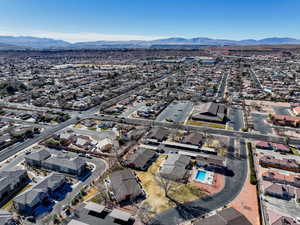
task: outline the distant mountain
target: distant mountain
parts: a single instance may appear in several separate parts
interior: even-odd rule
[[[29,49],[28,47],[24,47],[8,44],[4,43],[0,43],[0,50],[24,50]]]
[[[215,39],[204,37],[198,37],[189,39],[178,37],[173,37],[164,39],[160,39],[148,41],[137,40],[125,41],[104,41],[84,42],[80,42],[72,44],[66,41],[61,40],[57,40],[49,38],[43,38],[24,36],[20,36],[16,37],[12,36],[0,36],[0,50],[13,50],[36,49],[90,49],[113,48],[149,48],[155,46],[164,46],[165,49],[169,44],[173,49],[175,45],[181,46],[216,45],[214,46],[235,45],[268,45],[291,44],[300,44],[300,40],[288,37],[284,38],[275,37],[258,40],[253,39],[239,40],[241,41],[222,39]]]
[[[0,43],[3,43],[18,46],[22,46],[26,47],[39,49],[48,48],[56,48],[67,47],[71,44],[65,41],[47,38],[43,38],[24,36],[0,36]]]

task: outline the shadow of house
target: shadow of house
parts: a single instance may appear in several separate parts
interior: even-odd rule
[[[17,193],[28,184],[30,180],[29,178],[26,170],[10,170],[6,171],[1,171],[0,174],[0,206],[4,205],[8,200],[9,200]]]

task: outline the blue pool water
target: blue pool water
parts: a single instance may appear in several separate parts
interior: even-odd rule
[[[206,171],[200,170],[198,170],[195,178],[197,181],[204,182],[206,177]]]

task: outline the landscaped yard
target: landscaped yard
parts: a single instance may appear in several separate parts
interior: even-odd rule
[[[202,126],[206,126],[214,128],[223,129],[227,128],[226,127],[226,125],[224,124],[213,123],[201,121],[188,120],[187,123],[189,125]]]
[[[168,208],[175,207],[175,204],[165,197],[165,193],[163,188],[158,183],[156,175],[158,171],[160,165],[167,156],[161,155],[151,167],[145,172],[135,171],[140,180],[143,187],[147,194],[147,199],[143,203],[143,205],[148,205],[151,211],[157,213],[161,212],[168,209]],[[189,183],[188,184],[184,184],[172,182],[172,187],[168,193],[171,198],[181,203],[191,201],[199,198],[203,196],[203,192],[197,187],[193,184]]]

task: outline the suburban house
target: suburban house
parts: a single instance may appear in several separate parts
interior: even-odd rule
[[[255,144],[256,148],[260,149],[271,150],[272,150],[272,144],[269,142],[261,141],[257,141]]]
[[[144,196],[144,193],[134,174],[129,169],[125,169],[123,170],[119,170],[114,172],[109,176],[110,180],[111,189],[114,194],[116,201],[120,203],[128,201],[134,201],[138,199],[139,198]]]
[[[300,225],[300,223],[297,223],[293,218],[284,216],[282,216],[279,218],[270,225]]]
[[[142,170],[147,170],[148,168],[156,158],[157,156],[156,152],[152,150],[143,148],[137,148],[134,153],[129,155],[129,156],[126,160],[128,167],[131,167],[135,169]]]
[[[271,184],[269,187],[265,188],[264,193],[266,195],[267,195],[278,198],[282,199],[289,200],[295,197],[295,188],[287,185],[277,184]]]
[[[272,121],[275,125],[288,126],[295,127],[299,127],[300,125],[300,118],[298,117],[283,115],[272,115]]]
[[[226,208],[218,212],[214,215],[198,221],[193,223],[193,225],[252,225],[245,216],[235,209],[233,208]]]
[[[260,165],[264,167],[271,167],[279,169],[288,170],[286,171],[300,172],[300,165],[296,160],[292,159],[278,159],[273,156],[268,155],[267,157],[266,155],[262,157],[259,160]]]
[[[228,169],[226,167],[224,158],[216,156],[212,158],[212,157],[197,156],[196,159],[196,163],[198,167],[203,168],[206,170],[210,171],[223,172]]]
[[[5,210],[0,209],[0,224],[3,225],[14,225],[18,224],[14,219],[12,214],[9,212]]]
[[[34,167],[46,169],[55,171],[65,173],[72,175],[80,176],[85,172],[86,168],[86,161],[82,158],[77,156],[75,157],[69,157],[68,154],[62,153],[60,153],[56,155],[51,155],[49,151],[45,150],[41,150],[39,151],[33,152],[25,156],[25,162],[29,165]]]
[[[263,180],[270,181],[270,182],[284,184],[289,185],[300,188],[300,175],[288,174],[288,175],[280,173],[279,172],[270,170],[263,173],[262,176]]]
[[[225,121],[226,117],[226,109],[224,105],[211,102],[207,103],[204,103],[200,105],[195,107],[195,112],[192,116],[192,119],[195,120],[199,120],[203,121],[212,122],[222,123]]]
[[[293,112],[296,116],[300,116],[300,106],[293,108]]]
[[[202,134],[194,132],[187,134],[183,139],[180,143],[193,145],[201,147],[203,142],[203,139]]]
[[[148,139],[153,139],[159,142],[161,142],[167,139],[167,138],[169,134],[170,133],[168,129],[159,127],[154,127],[156,128],[151,129],[147,136]]]
[[[42,166],[42,162],[48,158],[52,156],[51,155],[49,151],[43,149],[35,152],[31,152],[31,153],[25,156],[25,161],[28,165],[36,167],[40,167]]]
[[[19,191],[28,184],[29,180],[29,178],[26,170],[9,170],[7,171],[1,171],[0,174],[0,204],[1,206],[7,202],[10,198],[13,195]]]
[[[273,146],[274,150],[278,152],[286,153],[290,153],[291,152],[290,148],[286,145],[278,143],[274,143]]]
[[[186,182],[189,174],[187,169],[190,164],[190,157],[185,155],[179,154],[168,154],[167,158],[162,164],[159,172],[161,176],[167,179],[168,179],[179,182]]]
[[[17,196],[13,199],[13,203],[17,211],[21,214],[27,216],[33,215],[35,210],[39,205],[44,203],[48,201],[48,198],[52,196],[54,192],[60,188],[65,184],[66,180],[64,175],[56,173],[51,173],[51,174],[32,187],[32,188],[24,192]]]

